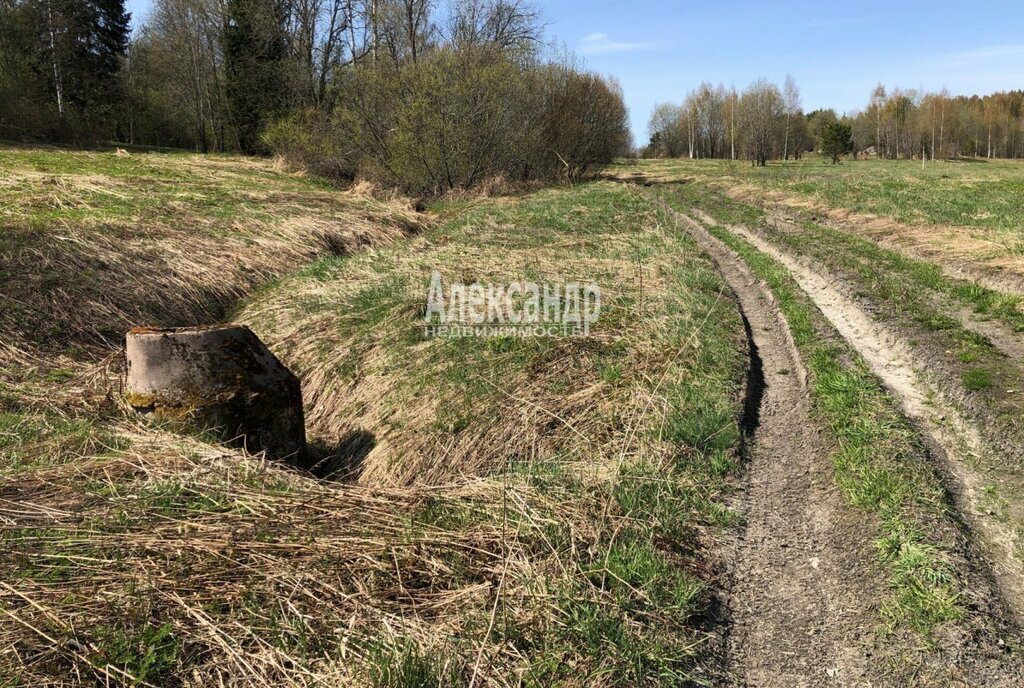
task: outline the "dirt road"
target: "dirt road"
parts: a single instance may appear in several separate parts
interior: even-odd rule
[[[769,290],[756,280],[739,257],[692,220],[677,215],[682,228],[691,233],[712,256],[739,299],[750,342],[752,365],[746,423],[751,439],[748,449],[747,483],[743,503],[747,526],[737,546],[729,609],[733,631],[729,642],[730,670],[750,686],[771,687],[878,685],[871,680],[871,645],[877,617],[873,604],[880,581],[867,564],[871,553],[864,550],[871,538],[862,514],[847,506],[834,486],[832,468],[816,422],[811,419],[804,368],[786,322]]]

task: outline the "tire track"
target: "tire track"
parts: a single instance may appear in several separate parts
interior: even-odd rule
[[[1004,522],[990,513],[985,502],[985,476],[973,468],[981,458],[991,460],[990,451],[973,425],[943,393],[921,373],[929,367],[896,331],[875,320],[847,295],[838,280],[830,280],[745,227],[731,225],[726,228],[784,266],[832,325],[869,365],[872,370],[900,402],[903,412],[914,421],[929,440],[947,475],[954,481],[953,490],[957,505],[974,531],[982,536],[982,548],[996,582],[1018,624],[1024,620],[1024,563],[1015,554],[1017,539],[1012,524]]]
[[[958,321],[964,328],[984,337],[998,350],[1011,359],[1019,361],[1024,359],[1024,338],[1004,323],[994,319],[979,319],[973,309],[960,305],[944,305],[936,295],[931,302]],[[781,214],[770,213],[767,218],[777,231],[788,233],[801,231],[798,223],[791,218]],[[705,225],[719,224],[716,220],[697,208],[692,211],[697,219]],[[987,286],[970,275],[958,274],[950,274],[944,270],[943,275],[956,280],[972,280],[982,286]],[[850,234],[850,230],[843,230],[828,224],[830,229]],[[1003,290],[1003,293],[1014,293]],[[852,236],[860,236],[853,232]]]
[[[769,289],[758,281],[739,257],[695,222],[677,216],[713,259],[738,298],[749,339],[751,366],[745,422],[750,438],[744,505],[747,526],[737,545],[729,605],[732,632],[729,641],[730,671],[744,679],[746,685],[762,687],[798,687],[878,685],[871,678],[870,650],[878,612],[873,605],[880,582],[869,566],[870,554],[865,548],[872,538],[862,515],[846,505],[834,484],[832,466],[817,424],[811,420],[805,370],[788,325]]]

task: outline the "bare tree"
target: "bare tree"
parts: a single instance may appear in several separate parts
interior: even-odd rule
[[[726,103],[729,121],[730,159],[736,160],[736,119],[739,101],[739,96],[734,86],[731,86]]]
[[[648,124],[648,130],[652,143],[656,145],[658,152],[670,157],[681,157],[685,143],[685,133],[681,107],[671,103],[662,103],[655,106]]]
[[[876,129],[876,136],[875,143],[877,156],[882,158],[882,111],[886,98],[886,89],[880,82],[872,92],[869,107],[874,114]]]
[[[416,62],[421,45],[421,40],[426,30],[430,8],[430,0],[402,0],[402,6],[404,17],[406,34],[412,62]]]
[[[944,145],[945,137],[944,139],[945,119],[946,109],[949,98],[949,92],[944,87],[938,96],[940,112],[939,139],[939,147],[940,157],[944,157],[945,146]]]
[[[726,128],[724,119],[726,95],[724,86],[713,87],[707,82],[701,84],[694,96],[696,123],[696,135],[701,157],[714,158],[720,156],[724,149]]]
[[[783,105],[785,112],[785,129],[783,151],[783,161],[788,160],[791,119],[795,116],[800,114],[801,110],[800,94],[799,89],[796,84],[791,75],[787,74],[784,83],[782,95],[783,95]]]
[[[133,61],[140,60],[144,73],[137,82],[161,85],[161,90],[152,96],[163,102],[176,115],[191,119],[195,145],[198,150],[205,152],[211,148],[223,150],[228,147],[226,124],[228,119],[224,85],[225,78],[221,45],[221,29],[225,21],[223,5],[215,0],[159,0],[141,31],[133,53]]]
[[[740,101],[741,120],[744,132],[747,155],[755,165],[765,166],[772,153],[773,141],[776,124],[784,111],[784,102],[782,94],[776,86],[762,78],[756,81],[744,91]]]
[[[456,0],[452,8],[449,23],[449,42],[458,49],[485,47],[490,47],[505,51],[529,50],[541,40],[544,28],[540,13],[533,4],[525,0]]]
[[[312,107],[329,108],[333,100],[333,95],[330,91],[331,81],[338,67],[346,63],[345,42],[346,31],[350,30],[351,0],[338,0],[292,0],[290,5],[289,28],[291,50],[300,72],[301,85],[299,93],[304,105]],[[350,52],[348,59],[352,60],[355,52]],[[349,41],[355,41],[351,32]]]
[[[55,24],[50,0],[47,0],[46,4],[47,26],[50,53],[54,82],[56,100],[59,114],[64,116],[64,103],[61,71],[59,67],[59,60],[55,37],[56,33]]]
[[[691,93],[687,95],[680,113],[685,125],[687,135],[689,158],[694,160],[695,154],[699,149],[696,146],[698,112],[697,97],[695,93]]]

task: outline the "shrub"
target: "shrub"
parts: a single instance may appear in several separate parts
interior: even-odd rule
[[[620,90],[597,75],[581,73],[564,65],[532,63],[495,50],[438,49],[414,62],[381,61],[348,70],[340,90],[344,95],[329,116],[310,113],[276,122],[263,138],[276,153],[321,175],[349,178],[356,172],[381,183],[397,186],[410,193],[438,194],[452,189],[473,188],[495,178],[519,182],[575,180],[610,162],[628,146],[626,112]]]
[[[275,121],[268,126],[262,137],[264,144],[287,162],[290,166],[305,169],[316,175],[335,181],[350,182],[354,179],[359,158],[357,152],[351,145],[350,137],[346,136],[339,125],[331,121],[327,114],[312,109],[297,112]]]

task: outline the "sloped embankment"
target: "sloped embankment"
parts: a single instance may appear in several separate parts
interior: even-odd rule
[[[708,621],[716,612],[714,543],[737,519],[721,502],[733,469],[746,356],[742,326],[729,292],[707,258],[641,197],[614,185],[596,184],[474,204],[408,243],[341,258],[326,258],[262,291],[239,313],[304,380],[311,436],[342,482],[317,480],[252,457],[112,418],[104,427],[112,440],[81,447],[38,427],[45,439],[6,463],[0,495],[1,663],[22,681],[42,683],[72,674],[108,682],[376,685],[644,685],[701,681],[720,676],[722,640]],[[435,338],[422,335],[422,309],[430,272],[436,268],[449,280],[595,282],[602,287],[602,313],[589,338]],[[12,430],[27,440],[28,425]]]
[[[394,241],[422,229],[421,218],[405,200],[381,201],[362,193],[336,191],[317,181],[278,171],[269,161],[225,156],[143,153],[120,157],[110,153],[9,149],[0,151],[0,339],[7,348],[80,358],[84,348],[97,353],[117,345],[126,330],[138,325],[177,326],[215,322],[256,287],[325,255],[341,255]]]
[[[274,279],[321,256],[345,254],[367,247],[395,242],[423,229],[423,219],[404,198],[383,201],[359,190],[340,192],[316,180],[278,171],[270,161],[227,156],[205,156],[177,153],[135,153],[128,155],[55,149],[0,148],[0,464],[6,469],[58,463],[127,443],[110,425],[119,421],[117,368],[122,337],[129,328],[141,325],[174,326],[205,324],[223,319],[239,300]]]

